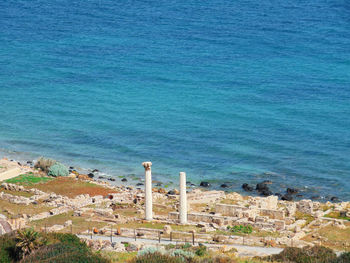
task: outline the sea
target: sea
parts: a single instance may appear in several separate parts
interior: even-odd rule
[[[178,185],[179,172],[186,172],[188,181],[196,185],[203,181],[208,181],[213,189],[221,189],[220,184],[227,183],[225,190],[242,192],[242,183],[254,184],[268,179],[274,192],[284,193],[287,187],[299,188],[302,198],[328,199],[334,195],[342,200],[350,200],[350,0],[286,0],[282,1],[232,0],[155,0],[142,1],[120,0],[7,0],[1,0],[0,7],[0,155],[19,160],[34,160],[42,156],[53,158],[67,165],[87,169],[99,169],[102,173],[115,178],[142,178],[144,171],[141,162],[151,160],[153,178],[167,183],[169,189]]]

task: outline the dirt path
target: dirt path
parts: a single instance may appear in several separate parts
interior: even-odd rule
[[[284,250],[282,249],[284,248],[264,247],[253,246],[237,245],[228,245],[222,244],[224,245],[211,245],[214,246],[231,246],[237,249],[238,253],[236,254],[241,257],[266,256],[269,255],[277,254]],[[128,237],[113,236],[113,242],[130,242],[135,241],[134,238]],[[137,241],[150,245],[154,245],[155,246],[159,245],[159,244],[158,240],[146,239],[144,239],[138,238]],[[110,240],[110,237],[106,236],[96,235],[98,236],[94,235],[92,237],[93,240]],[[164,245],[171,244],[179,244],[182,242],[176,242],[164,239],[162,240],[161,238],[160,244]],[[90,235],[77,235],[79,236],[77,237],[90,239]]]
[[[17,167],[10,169],[4,172],[0,173],[0,181],[2,181],[16,177],[19,175],[24,173],[24,171],[21,171],[23,170]]]

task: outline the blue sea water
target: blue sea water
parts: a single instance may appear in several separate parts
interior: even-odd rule
[[[307,195],[334,195],[350,200],[350,2],[343,0],[287,0],[283,1],[229,0],[170,0],[166,1],[94,0],[77,1],[69,0],[16,0],[2,0],[0,4],[0,147],[4,156],[14,154],[22,158],[36,158],[41,155],[51,157],[71,165],[98,169],[113,176],[144,173],[140,162],[152,160],[154,178],[176,182],[180,171],[187,171],[188,180],[197,183],[205,179],[217,186],[228,181],[231,190],[239,190],[243,182],[256,183],[262,180],[272,180],[275,191],[288,186],[301,187]]]

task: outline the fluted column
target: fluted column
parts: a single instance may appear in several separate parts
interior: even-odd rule
[[[145,219],[148,220],[152,220],[153,216],[152,207],[152,180],[151,169],[152,163],[150,162],[143,162],[142,165],[144,166],[145,170]]]
[[[180,172],[180,214],[180,223],[182,224],[186,224],[187,222],[187,202],[186,183],[186,173],[184,172]]]

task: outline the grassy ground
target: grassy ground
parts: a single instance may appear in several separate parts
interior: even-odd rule
[[[322,241],[322,245],[336,250],[343,250],[350,251],[350,223],[346,223],[347,228],[346,229],[342,229],[337,227],[331,226],[329,226],[319,229],[316,233],[327,240]],[[310,242],[317,240],[316,238],[313,238],[311,234],[305,237],[304,240]]]
[[[45,176],[42,176],[38,174],[35,174],[31,172],[28,172],[30,173],[20,175],[14,178],[9,179],[5,181],[6,183],[19,184],[25,186],[31,186],[35,184],[49,182],[47,181],[53,180],[53,178]]]
[[[341,219],[350,221],[350,217],[342,217],[340,216],[340,212],[332,212],[324,216],[330,218]]]
[[[136,257],[137,253],[138,252],[119,252],[107,251],[103,250],[98,252],[96,253],[98,253],[105,258],[109,259],[112,262],[127,262],[133,258]]]
[[[53,193],[64,195],[72,198],[78,195],[83,194],[89,194],[90,196],[101,195],[105,196],[110,193],[115,193],[116,191],[107,188],[88,182],[83,181],[68,177],[59,177],[55,178],[32,173],[27,173],[29,174],[24,174],[6,181],[8,183],[12,183],[21,185],[26,186],[34,187],[42,191],[47,192],[55,192]]]
[[[28,197],[28,198],[34,195],[34,194],[26,192],[18,191],[14,191],[6,190],[2,188],[0,188],[0,192],[3,192],[9,194],[16,195],[14,196],[19,196]]]
[[[295,214],[295,219],[298,220],[306,220],[305,226],[306,225],[307,225],[312,222],[315,218],[312,216],[308,214],[300,212],[301,211],[297,211]]]
[[[38,232],[42,228],[46,226],[48,227],[52,226],[56,224],[59,225],[63,225],[66,221],[71,220],[72,220],[72,230],[75,234],[83,232],[89,229],[95,228],[100,229],[109,224],[104,222],[90,221],[89,219],[91,218],[81,217],[77,217],[73,216],[73,211],[70,212],[66,213],[65,213],[47,218],[40,220],[34,221],[30,223],[32,227],[34,227]],[[71,232],[71,228],[70,226],[66,228],[58,232]]]
[[[35,205],[31,204],[27,205],[22,205],[10,203],[6,201],[2,200],[0,200],[0,213],[4,213],[6,214],[11,218],[13,218],[17,216],[15,215],[22,214],[32,215],[48,211],[53,208],[51,208],[47,207],[42,204]],[[4,212],[7,211],[9,212]]]
[[[232,205],[236,205],[239,203],[235,200],[229,199],[224,199],[219,203],[224,204]]]

